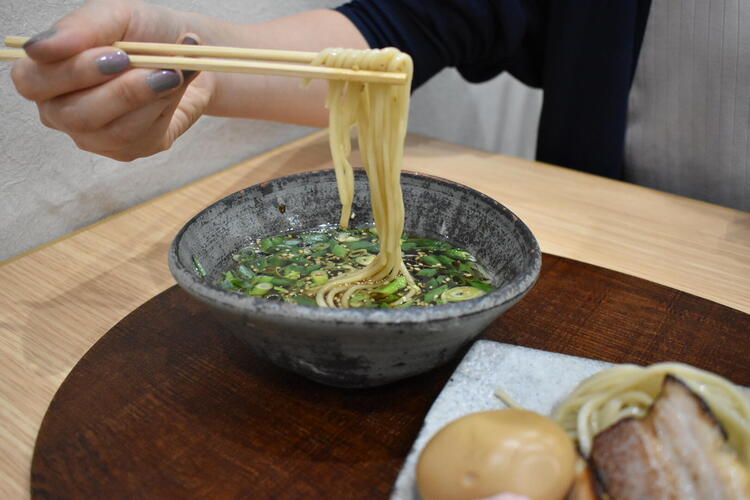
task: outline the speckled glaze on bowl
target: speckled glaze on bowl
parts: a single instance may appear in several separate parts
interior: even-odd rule
[[[338,221],[340,206],[333,169],[293,175],[262,183],[237,192],[206,208],[186,224],[175,237],[169,253],[169,267],[178,284],[190,294],[211,308],[219,320],[256,353],[278,365],[325,384],[344,387],[365,387],[385,384],[427,371],[447,361],[495,319],[524,296],[535,283],[541,267],[541,254],[536,240],[526,225],[505,207],[485,195],[460,184],[425,175],[402,172],[402,185],[406,210],[406,233],[427,237],[440,237],[470,250],[490,275],[497,289],[476,299],[446,305],[389,310],[377,309],[335,309],[308,307],[245,296],[224,290],[216,285],[222,272],[229,268],[231,254],[260,238],[276,234],[301,231]],[[355,170],[354,226],[372,224],[369,192],[365,172]],[[195,255],[209,275],[203,279],[198,276],[191,261]]]

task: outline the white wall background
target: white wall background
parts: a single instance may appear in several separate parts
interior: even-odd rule
[[[0,232],[0,260],[6,259],[136,204],[309,133],[309,128],[260,121],[204,117],[169,150],[158,155],[126,164],[78,150],[66,135],[45,128],[39,123],[36,106],[16,94],[10,78],[10,64],[0,62]],[[542,93],[524,87],[506,75],[481,85],[467,85],[454,70],[446,70],[417,91],[413,97],[410,131],[491,151],[529,158],[533,156]],[[158,4],[240,22],[255,22],[314,8],[331,7],[342,2],[338,0],[255,0],[224,0],[220,2],[201,0],[154,0]],[[39,33],[82,2],[68,0],[1,0],[0,5],[0,36]]]

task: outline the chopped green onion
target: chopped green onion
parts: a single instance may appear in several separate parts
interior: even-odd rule
[[[263,296],[267,294],[274,286],[270,283],[266,282],[262,282],[256,284],[252,289],[248,291],[248,295],[255,296]]]
[[[366,249],[372,251],[377,251],[377,246],[374,242],[360,240],[359,241],[347,242],[343,244],[350,250]]]
[[[281,266],[284,262],[285,261],[285,257],[281,255],[277,254],[273,255],[267,259],[266,263],[266,267],[277,267]]]
[[[340,242],[353,242],[362,239],[358,237],[351,234],[347,232],[341,232],[341,233],[336,234],[335,239]]]
[[[358,308],[371,306],[373,304],[373,300],[371,296],[365,293],[355,292],[350,298],[349,303],[350,307]]]
[[[271,237],[265,238],[260,241],[260,247],[264,252],[268,252],[271,249],[276,247],[282,243],[284,239],[282,236],[273,236]]]
[[[479,297],[485,294],[485,292],[477,288],[469,286],[461,286],[457,287],[451,288],[442,293],[441,298],[447,302],[454,302],[463,301]]]
[[[294,284],[295,280],[293,279],[286,278],[274,277],[271,282],[274,285],[286,286]]]
[[[240,265],[238,268],[238,273],[248,279],[253,279],[256,275],[254,272],[244,265]]]
[[[441,263],[438,259],[438,258],[432,255],[424,255],[420,257],[420,261],[424,263],[426,265],[430,267],[435,267],[441,265]]]
[[[415,301],[411,300],[411,301],[404,302],[404,303],[392,306],[392,307],[397,308],[403,308],[412,307],[410,306],[414,305]]]
[[[254,283],[272,283],[274,279],[274,276],[260,275],[258,275],[254,278],[253,279]]]
[[[448,289],[448,285],[443,285],[432,290],[425,294],[424,299],[425,302],[433,302],[440,297],[442,293]]]
[[[445,255],[437,255],[436,257],[439,262],[444,265],[444,266],[449,268],[453,266],[454,260],[449,257]]]
[[[336,244],[332,247],[332,253],[336,256],[341,258],[345,257],[348,253],[349,251],[346,247]]]
[[[407,241],[402,244],[402,251],[405,252],[412,250],[417,246],[415,242]]]
[[[283,276],[291,280],[295,280],[300,278],[302,274],[298,271],[294,269],[290,270],[286,267],[282,272]]]
[[[317,243],[323,242],[328,240],[328,236],[324,233],[310,233],[301,235],[302,241],[308,244]]]
[[[201,263],[197,257],[196,256],[192,256],[192,261],[194,265],[196,273],[202,278],[206,278],[207,274]]]
[[[312,298],[306,295],[298,295],[294,297],[294,302],[295,302],[300,305],[309,306],[313,307],[317,306],[317,301]]]
[[[470,253],[464,250],[455,248],[453,249],[449,249],[444,252],[447,256],[455,259],[462,260],[474,260]]]
[[[493,287],[489,284],[474,280],[467,280],[468,284],[485,292],[489,292],[493,290]]]
[[[392,303],[400,299],[401,297],[397,294],[391,294],[381,299],[381,303],[391,304]]]
[[[315,271],[323,267],[322,264],[314,264],[312,265],[306,266],[302,269],[304,269],[301,274],[304,275],[308,275],[314,271]]]
[[[407,281],[405,277],[401,276],[395,279],[386,285],[373,291],[373,293],[384,296],[388,296],[407,286]]]
[[[374,261],[375,257],[376,256],[371,254],[367,254],[355,258],[355,262],[363,266],[366,266],[370,264]]]
[[[302,239],[291,238],[293,239],[288,239],[282,242],[280,245],[286,248],[292,248],[297,247],[302,243]]]
[[[328,282],[329,279],[328,274],[325,270],[320,269],[314,271],[310,273],[310,277],[311,277],[314,284],[318,286],[322,285]]]

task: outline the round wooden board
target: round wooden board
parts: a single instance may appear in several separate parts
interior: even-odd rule
[[[38,434],[31,470],[32,497],[121,498],[386,498],[427,412],[458,360],[424,375],[373,390],[345,390],[323,386],[277,368],[256,357],[220,327],[204,307],[174,286],[133,311],[93,346],[70,373],[51,402]],[[541,278],[528,296],[482,333],[484,338],[614,362],[649,363],[666,360],[679,360],[717,372],[741,384],[750,385],[750,315],[660,285],[574,261],[545,254]]]

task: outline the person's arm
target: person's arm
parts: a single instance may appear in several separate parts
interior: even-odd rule
[[[203,16],[188,16],[197,33],[201,34],[202,44],[307,51],[318,51],[328,47],[341,47],[361,49],[368,48],[367,42],[357,29],[344,15],[332,10],[314,10],[255,24],[238,24],[223,22]],[[323,105],[328,83],[321,80],[313,80],[307,89],[301,89],[300,79],[294,78],[221,73],[215,75],[216,85],[207,109],[208,114],[223,116],[248,117],[299,124],[323,126],[327,124],[328,114]]]
[[[410,54],[414,61],[413,88],[417,88],[445,67],[456,67],[465,79],[472,82],[486,81],[506,69],[523,80],[537,85],[541,83],[541,67],[543,47],[545,42],[543,25],[547,2],[538,0],[353,0],[336,9],[349,18],[373,48],[392,46]]]
[[[328,47],[360,48],[394,46],[412,55],[415,65],[414,88],[446,66],[456,66],[469,81],[484,80],[513,64],[514,54],[530,50],[525,42],[533,0],[356,0],[337,9],[312,11],[257,24],[235,24],[200,15],[175,11],[134,0],[92,0],[56,24],[54,29],[34,38],[26,48],[29,58],[15,64],[11,74],[19,92],[37,103],[43,124],[69,134],[80,148],[124,161],[154,154],[167,148],[203,114],[265,119],[308,125],[326,125],[328,116],[323,106],[326,82],[314,81],[308,90],[301,89],[299,79],[203,72],[185,82],[180,72],[128,68],[125,54],[116,54],[109,44],[121,40],[218,45],[315,51]]]
[[[308,90],[300,89],[300,79],[202,72],[185,83],[181,72],[129,68],[127,57],[108,46],[119,40],[183,43],[194,41],[202,44],[315,51],[330,46],[368,48],[364,38],[346,17],[334,11],[313,11],[258,24],[234,24],[199,15],[175,11],[140,2],[120,0],[94,0],[54,24],[52,29],[34,37],[25,47],[29,58],[16,62],[11,73],[20,94],[37,103],[42,123],[71,135],[79,148],[124,161],[150,155],[166,149],[204,113],[283,121],[309,125],[326,125],[327,115],[323,107],[326,83],[314,81]]]

